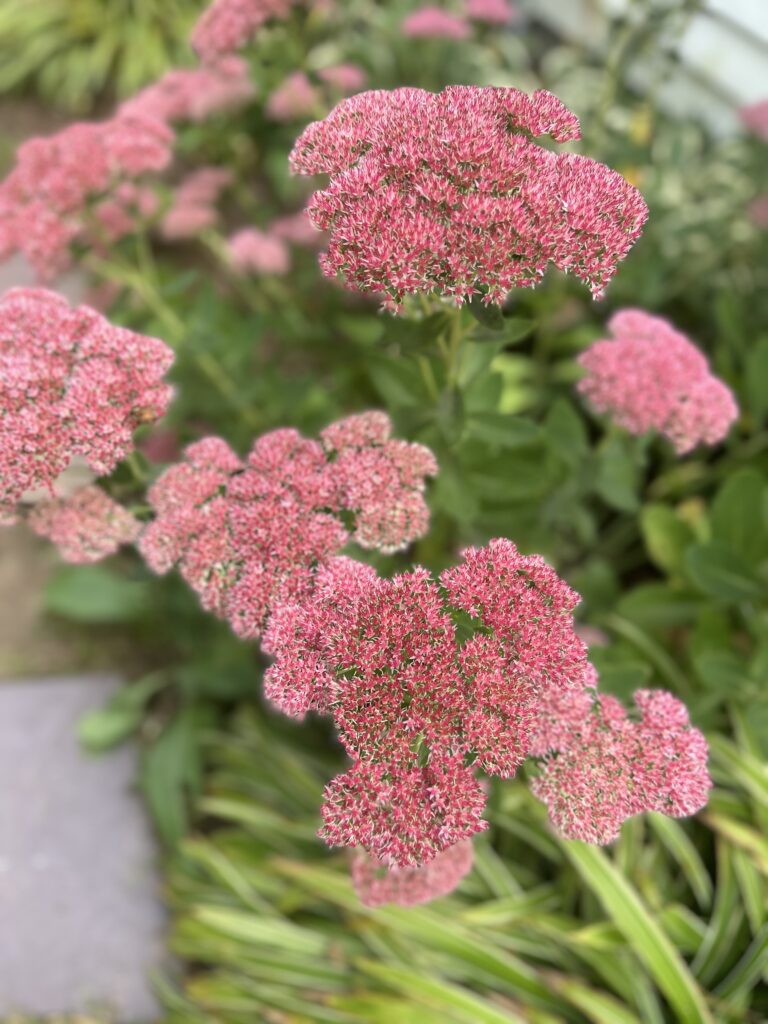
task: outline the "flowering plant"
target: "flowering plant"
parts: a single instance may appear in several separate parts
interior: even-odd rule
[[[747,304],[755,197],[738,194],[744,215],[731,236],[721,223],[718,271],[705,286],[711,253],[677,227],[657,154],[677,126],[643,135],[639,111],[612,119],[565,82],[557,89],[534,52],[517,65],[525,17],[505,0],[428,6],[355,3],[387,44],[374,55],[339,2],[215,0],[192,28],[189,66],[172,69],[118,105],[113,115],[23,143],[0,189],[1,255],[24,253],[48,288],[12,290],[0,299],[0,516],[53,543],[69,566],[55,579],[53,607],[62,614],[108,579],[112,616],[135,636],[142,676],[84,730],[95,747],[135,731],[144,747],[142,784],[164,840],[180,842],[204,775],[210,795],[196,821],[227,853],[188,843],[196,885],[208,868],[251,913],[270,897],[228,868],[247,850],[269,869],[281,915],[312,888],[310,916],[331,902],[354,920],[387,903],[436,905],[407,926],[425,934],[436,917],[487,899],[476,920],[512,920],[517,896],[543,901],[531,984],[545,1013],[570,1021],[588,1004],[557,978],[577,946],[552,947],[551,874],[568,876],[555,911],[575,915],[579,878],[608,877],[611,914],[626,872],[683,945],[711,932],[690,922],[685,893],[657,896],[648,869],[677,856],[701,896],[712,830],[736,843],[738,870],[751,888],[761,781],[756,763],[766,641],[766,348],[732,311]],[[629,990],[625,963],[612,955],[610,967],[589,976],[608,1015]],[[685,1020],[692,983],[658,967],[653,982]],[[73,306],[53,291],[71,266],[89,281],[88,300]],[[217,769],[201,775],[213,725],[219,731]],[[732,768],[743,794],[711,792],[716,783]],[[761,948],[762,922],[751,921],[743,952]],[[478,957],[476,948],[451,931],[444,943]],[[235,837],[211,824],[215,816],[233,821]],[[255,1015],[273,1014],[268,990]]]

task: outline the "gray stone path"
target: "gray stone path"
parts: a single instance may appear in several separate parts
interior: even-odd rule
[[[155,865],[157,853],[138,797],[133,791],[136,769],[136,751],[128,745],[98,758],[81,752],[74,731],[83,712],[100,706],[119,681],[103,676],[0,683],[0,1019],[14,1012],[45,1015],[110,1008],[119,1023],[156,1020],[157,1010],[147,978],[148,971],[162,969],[164,920]]]

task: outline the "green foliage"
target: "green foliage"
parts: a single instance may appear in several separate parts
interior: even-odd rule
[[[97,99],[123,97],[131,94],[163,73],[168,67],[189,58],[187,39],[193,20],[202,7],[197,0],[30,0],[0,5],[0,90],[31,88],[42,98],[56,106],[73,111],[89,110]]]

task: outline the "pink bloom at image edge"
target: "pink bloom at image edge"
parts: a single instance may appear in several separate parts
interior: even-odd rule
[[[345,510],[354,514],[354,538],[363,545],[386,550],[400,550],[427,530],[429,515],[424,499],[425,477],[437,471],[433,455],[421,446],[390,438],[391,424],[386,414],[372,412],[349,417],[327,428],[320,441],[305,439],[293,429],[276,430],[256,440],[246,460],[241,460],[220,438],[207,438],[188,447],[183,462],[170,467],[151,487],[148,498],[157,516],[140,538],[140,551],[153,572],[164,573],[177,563],[182,576],[199,596],[204,608],[229,621],[236,634],[245,638],[259,637],[275,605],[304,598],[312,585],[315,568],[336,554],[350,538],[340,514]]]
[[[519,12],[515,6],[506,0],[466,0],[465,9],[466,16],[471,19],[493,25],[506,25],[519,19]]]
[[[580,137],[578,120],[557,98],[542,90],[530,96],[513,89],[460,86],[435,94],[414,88],[360,93],[338,104],[325,120],[310,124],[300,136],[289,159],[294,173],[330,175],[329,187],[312,195],[307,209],[315,225],[331,234],[327,250],[320,258],[323,271],[329,277],[341,276],[349,288],[381,294],[386,306],[398,310],[405,294],[438,292],[460,303],[480,293],[486,303],[501,303],[512,288],[536,286],[550,264],[581,279],[599,297],[640,234],[648,212],[640,193],[616,172],[586,156],[548,151],[529,137],[548,134],[561,143]]]
[[[246,45],[261,27],[271,20],[282,20],[288,17],[292,8],[301,0],[215,0],[202,14],[194,26],[191,39],[193,48],[204,61],[211,61],[223,54],[231,53]]]
[[[99,486],[86,486],[70,497],[41,502],[34,506],[28,518],[29,525],[34,532],[52,541],[58,548],[65,561],[82,564],[97,561],[117,551],[121,545],[135,542],[141,530],[141,524],[125,509],[114,501]]]
[[[468,38],[471,33],[470,27],[462,17],[447,12],[440,8],[428,5],[413,12],[405,18],[402,24],[402,31],[404,35],[413,38],[446,38],[460,40]]]
[[[637,436],[654,430],[666,436],[681,456],[702,443],[711,445],[722,441],[737,418],[739,411],[732,394],[725,384],[711,373],[706,358],[690,341],[667,321],[639,310],[627,309],[616,313],[607,324],[614,338],[594,342],[578,359],[586,373],[576,387],[597,412],[609,414],[622,428]]]
[[[63,297],[44,289],[13,289],[0,298],[0,405],[5,413],[0,421],[0,510],[9,517],[26,492],[40,488],[52,491],[55,481],[77,456],[97,474],[108,474],[134,447],[133,434],[138,426],[158,419],[166,410],[173,392],[163,379],[172,362],[174,353],[161,341],[111,324],[100,314],[87,306],[71,307]]]
[[[739,115],[744,126],[755,135],[763,141],[768,141],[768,99],[765,99],[743,107],[739,111]]]
[[[664,691],[639,690],[634,697],[639,719],[633,720],[614,696],[592,694],[587,690],[554,694],[544,703],[530,753],[541,758],[541,774],[532,780],[532,792],[546,804],[554,826],[564,837],[601,845],[615,841],[624,821],[640,813],[653,811],[676,817],[690,816],[706,805],[711,782],[707,768],[708,747],[703,734],[691,725],[686,707],[677,698]]]

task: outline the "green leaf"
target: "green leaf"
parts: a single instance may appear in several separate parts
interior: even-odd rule
[[[761,337],[750,349],[747,354],[744,379],[744,384],[750,410],[757,419],[763,419],[768,411],[768,337]]]
[[[745,468],[734,473],[719,490],[712,504],[711,515],[712,538],[735,552],[748,563],[760,562],[768,555],[768,532],[766,528],[766,483],[762,474],[755,469]]]
[[[140,783],[161,839],[170,845],[178,842],[186,831],[188,816],[188,801],[198,794],[200,786],[200,751],[199,740],[201,729],[208,723],[210,716],[204,707],[192,706],[183,709],[153,744],[145,751],[142,761]]]
[[[474,318],[484,327],[493,331],[499,331],[503,329],[504,325],[504,317],[500,306],[493,304],[486,304],[480,295],[473,295],[466,306]]]
[[[635,890],[599,848],[573,841],[565,841],[563,845],[567,856],[598,899],[637,957],[648,968],[656,983],[678,1015],[678,1019],[689,1024],[714,1024],[703,993],[690,971],[665,933],[646,907]]]
[[[64,565],[55,573],[46,590],[45,603],[47,611],[76,622],[91,624],[109,624],[133,621],[150,611],[150,585],[146,582],[131,580],[102,565]]]
[[[485,413],[473,413],[467,423],[467,434],[471,437],[503,448],[516,448],[535,443],[540,439],[540,430],[537,424],[524,417],[507,415],[500,413],[487,412]]]
[[[682,568],[685,550],[695,539],[690,527],[680,519],[670,507],[659,504],[650,504],[641,509],[640,524],[647,550],[653,562],[661,569],[670,574],[678,573]]]
[[[597,470],[595,489],[602,499],[610,506],[620,511],[635,512],[639,506],[638,490],[640,482],[638,468],[631,451],[625,440],[616,436],[608,439],[598,453]]]
[[[721,544],[714,542],[706,545],[698,544],[689,548],[685,555],[685,563],[690,580],[701,590],[708,595],[726,603],[758,600],[765,595],[765,587],[753,574],[749,565],[733,550]]]
[[[578,466],[588,455],[589,447],[585,423],[573,404],[565,398],[558,398],[549,409],[544,426],[550,445],[555,454],[572,467]]]
[[[165,675],[159,672],[150,674],[138,681],[121,687],[110,699],[104,707],[88,713],[81,718],[78,724],[78,738],[82,746],[91,753],[98,753],[117,745],[137,730],[143,719],[147,702],[168,683]]]

